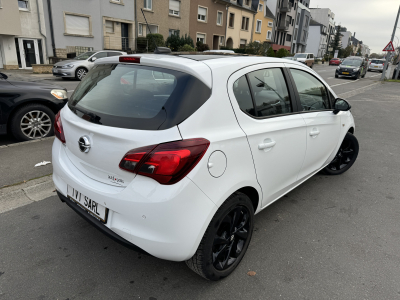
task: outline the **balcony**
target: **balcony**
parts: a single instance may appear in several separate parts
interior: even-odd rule
[[[278,25],[277,29],[280,31],[287,31],[289,30],[290,22],[291,21],[281,20]]]
[[[289,0],[283,0],[281,5],[280,10],[282,12],[290,12],[292,7],[291,2],[290,4]]]

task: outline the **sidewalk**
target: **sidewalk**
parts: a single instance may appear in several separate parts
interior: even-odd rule
[[[8,70],[0,69],[0,73],[4,73],[8,76],[10,80],[27,81],[34,81],[49,80],[53,80],[54,76],[51,74],[33,74],[33,70],[25,70],[21,69],[15,70]]]

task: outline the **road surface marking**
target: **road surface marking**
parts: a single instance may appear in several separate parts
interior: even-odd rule
[[[333,85],[329,87],[333,87],[347,84],[352,83],[359,81],[359,79],[357,79],[357,80],[344,83]]]

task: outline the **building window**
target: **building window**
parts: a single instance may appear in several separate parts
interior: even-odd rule
[[[250,0],[245,0],[244,3],[245,4],[243,5],[250,6]]]
[[[144,0],[144,8],[150,10],[152,10],[152,0]]]
[[[174,0],[169,0],[169,14],[172,15],[179,16],[180,8],[180,1]]]
[[[308,26],[309,21],[309,17],[307,16],[306,17],[305,24],[304,25],[306,29]]]
[[[256,31],[257,33],[261,33],[262,21],[261,20],[257,20],[256,27]]]
[[[244,30],[248,30],[249,24],[249,18],[247,17],[242,17],[242,28],[240,29]]]
[[[199,41],[203,43],[204,45],[206,41],[206,36],[205,34],[197,33],[196,38],[196,42],[200,42]]]
[[[207,20],[207,8],[203,7],[200,7],[199,5],[198,10],[198,21],[206,22]]]
[[[87,36],[91,35],[90,21],[90,17],[88,16],[65,14],[65,33],[68,34]]]
[[[169,36],[170,36],[174,35],[179,36],[180,32],[179,30],[171,29],[169,29]]]
[[[224,36],[220,36],[219,43],[222,47],[224,44]]]
[[[223,13],[219,11],[217,13],[217,25],[222,25],[223,19]]]
[[[268,26],[271,27],[273,27],[273,22],[268,22]]]
[[[232,13],[230,13],[229,16],[229,27],[234,28],[234,16],[236,16]]]
[[[267,34],[266,40],[267,38],[267,40],[271,40],[272,35],[272,31],[268,31]]]
[[[138,35],[141,36],[143,35],[143,24],[138,24]]]
[[[298,39],[297,38],[298,29],[296,27],[294,34],[294,40]]]
[[[247,41],[244,39],[240,39],[240,47],[241,49],[245,48],[246,44]]]
[[[28,10],[29,8],[29,4],[28,0],[18,0],[18,5],[20,10]]]
[[[293,35],[287,34],[286,39],[286,41],[291,42],[292,36]]]
[[[263,11],[263,4],[259,4],[258,9],[259,11]]]
[[[112,21],[106,20],[105,22],[106,28],[106,32],[109,33],[114,33],[114,22]]]
[[[299,12],[297,16],[297,20],[296,24],[299,25],[300,19],[300,14]]]

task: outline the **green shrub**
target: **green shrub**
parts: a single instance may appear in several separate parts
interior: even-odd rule
[[[267,51],[267,56],[270,57],[275,57],[276,56],[274,51],[271,46]]]
[[[246,49],[244,48],[237,48],[235,49],[229,49],[232,50],[236,53],[243,54],[247,53],[246,52]]]
[[[177,50],[180,52],[192,52],[196,51],[195,48],[190,45],[186,44],[182,46]]]
[[[206,44],[204,44],[200,41],[199,40],[196,44],[197,51],[199,52],[203,52],[207,50],[210,50],[209,46]]]
[[[289,51],[284,48],[280,48],[276,53],[276,57],[280,58],[288,56],[290,53]]]
[[[189,35],[188,37],[185,33],[185,36],[184,36],[179,37],[179,35],[171,35],[171,36],[167,38],[165,45],[168,47],[173,51],[177,51],[182,47],[185,45],[188,45],[192,47],[193,48],[194,47],[193,40]]]
[[[257,55],[266,56],[267,54],[268,49],[270,48],[270,44],[269,43],[265,43],[253,42],[251,43],[250,43],[246,46],[246,50],[245,53],[248,54],[253,55]]]
[[[160,34],[157,33],[153,34],[147,34],[146,39],[147,37],[148,41],[149,52],[154,52],[155,48],[154,43],[155,42],[158,47],[162,47],[166,45],[165,44],[163,36]]]

